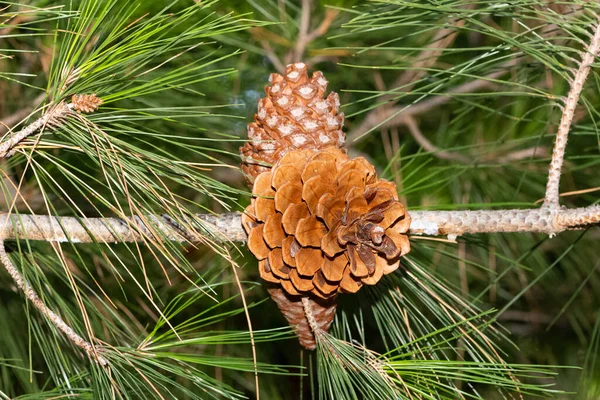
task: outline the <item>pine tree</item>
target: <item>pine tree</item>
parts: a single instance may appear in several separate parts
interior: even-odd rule
[[[535,395],[590,399],[600,396],[600,310],[597,242],[600,132],[597,124],[600,82],[596,60],[600,51],[600,6],[594,2],[533,0],[487,1],[310,1],[152,1],[82,0],[67,2],[31,0],[0,3],[0,167],[3,193],[0,220],[0,397],[8,399],[92,398],[365,399],[526,398]],[[328,232],[343,241],[325,255],[348,257],[348,278],[336,278],[346,269],[312,270],[310,276],[274,275],[271,284],[284,284],[276,292],[265,280],[264,228],[252,215],[258,198],[272,196],[281,188],[257,180],[251,189],[245,183],[260,172],[286,175],[281,158],[295,143],[257,130],[277,105],[261,98],[271,97],[270,73],[280,73],[296,91],[294,68],[316,73],[310,83],[322,96],[302,99],[303,112],[311,112],[314,139],[325,135],[345,160],[319,155],[328,171],[352,159],[374,182],[383,182],[390,203],[379,209],[353,202],[346,209],[380,222],[396,203],[404,205],[411,222],[401,233],[390,232],[389,246],[371,229],[370,250],[344,220],[329,227],[316,207],[334,208],[334,202],[314,198],[314,207],[290,220],[313,222],[309,236],[276,230],[305,248],[323,246],[320,237]],[[320,98],[346,132],[345,144],[338,127],[328,131],[317,102]],[[301,168],[327,148],[314,143]],[[281,154],[250,159],[248,157],[281,145]],[[322,314],[315,296],[336,300]],[[378,259],[382,253],[400,262],[386,269]],[[327,187],[325,170],[317,187]],[[354,290],[345,279],[361,281]],[[395,218],[407,218],[401,205]],[[298,118],[297,130],[309,130]]]

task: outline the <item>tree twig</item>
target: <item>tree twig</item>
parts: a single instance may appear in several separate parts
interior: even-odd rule
[[[304,53],[305,49],[309,42],[308,37],[308,31],[310,23],[310,12],[311,0],[302,0],[302,5],[301,18],[299,32],[294,53],[294,62],[298,62],[302,61],[302,57]]]
[[[453,161],[457,161],[464,164],[468,164],[471,163],[471,159],[459,153],[452,152],[440,149],[434,145],[423,135],[413,117],[407,116],[405,120],[406,125],[411,135],[420,146],[427,151],[434,153],[437,158]]]
[[[325,12],[325,16],[323,20],[320,25],[306,36],[306,42],[309,43],[320,37],[325,34],[335,19],[338,14],[338,11],[333,9],[327,9]]]
[[[558,209],[559,205],[559,188],[560,178],[569,131],[574,117],[577,104],[585,82],[588,76],[591,66],[594,62],[600,51],[600,19],[598,19],[594,34],[586,51],[583,55],[578,69],[574,75],[568,95],[566,99],[563,112],[557,132],[549,171],[545,198],[543,206],[554,210]]]
[[[496,85],[495,80],[508,72],[508,67],[515,65],[514,59],[503,65],[503,69],[492,73],[483,78],[464,83],[454,88],[443,94],[412,105],[401,105],[389,108],[385,110],[374,109],[368,114],[359,126],[351,130],[347,135],[347,142],[359,141],[367,136],[365,134],[378,127],[391,127],[405,124],[407,115],[413,117],[427,112],[434,108],[438,107],[449,102],[455,94],[469,93],[488,88]]]
[[[427,69],[434,65],[443,53],[445,49],[454,43],[461,27],[465,25],[466,19],[450,20],[449,27],[438,30],[435,34],[432,40],[411,63],[411,69],[400,75],[396,81],[392,85],[392,87],[403,87],[403,91],[410,91],[416,81],[427,73]],[[465,10],[475,8],[474,4],[465,6]]]
[[[72,110],[73,104],[61,102],[50,109],[35,121],[20,131],[0,143],[0,158],[10,157],[14,154],[15,150],[14,148],[22,141],[35,133],[49,124],[52,125],[56,120]]]
[[[285,71],[285,67],[281,60],[276,55],[268,41],[264,40],[261,40],[260,42],[262,46],[265,51],[265,54],[279,73],[284,75]]]
[[[24,278],[20,272],[14,265],[7,255],[4,244],[4,240],[0,240],[0,261],[6,270],[11,276],[17,286],[26,296],[37,309],[45,316],[61,331],[69,338],[72,343],[86,352],[91,359],[103,366],[108,366],[108,360],[100,354],[101,349],[97,348],[77,334],[70,326],[66,324],[62,318],[47,307],[32,287]]]
[[[310,301],[308,297],[302,297],[301,301],[303,306],[305,316],[316,340],[323,332],[313,313]]]

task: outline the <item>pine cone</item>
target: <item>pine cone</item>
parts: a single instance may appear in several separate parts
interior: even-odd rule
[[[289,323],[296,331],[299,341],[306,349],[313,350],[316,348],[316,341],[308,322],[302,302],[302,297],[290,295],[279,287],[272,287],[267,290],[271,297],[276,303],[278,307]],[[309,303],[313,315],[317,321],[321,330],[327,332],[335,316],[336,306],[335,298],[331,298],[327,300],[317,299],[309,299]]]
[[[345,115],[339,112],[340,101],[337,93],[331,92],[325,100],[323,96],[328,82],[320,71],[314,72],[309,80],[306,64],[299,62],[287,66],[285,76],[272,73],[269,79],[270,85],[265,87],[266,97],[259,100],[255,121],[248,126],[248,141],[240,150],[243,161],[242,168],[250,185],[260,173],[267,171],[289,151],[299,149],[317,150],[332,146],[343,149],[345,142],[345,135],[342,130]]]
[[[270,284],[269,293],[291,325],[295,328],[302,345],[309,349],[315,349],[316,340],[309,324],[309,318],[314,329],[326,332],[334,318],[337,294],[341,292],[355,293],[365,284],[374,285],[383,275],[398,269],[400,256],[406,254],[410,248],[406,234],[411,220],[398,200],[395,183],[377,179],[375,169],[364,158],[350,159],[344,151],[343,114],[338,112],[340,98],[333,92],[324,101],[323,96],[327,82],[320,72],[315,72],[309,81],[304,62],[288,65],[285,76],[271,74],[270,85],[265,88],[267,97],[260,100],[255,121],[248,126],[249,142],[240,149],[244,162],[242,168],[253,188],[253,197],[241,220],[248,235],[248,247],[258,259],[260,276]]]
[[[94,94],[84,94],[82,95],[74,94],[71,99],[72,108],[76,111],[84,113],[89,113],[93,112],[97,110],[99,106],[103,104],[103,100]]]
[[[256,178],[253,189],[254,196],[243,217],[243,224],[248,234],[248,247],[258,259],[260,275],[266,281],[280,285],[291,296],[307,295],[328,299],[340,292],[355,293],[363,284],[374,285],[383,275],[398,269],[400,256],[406,254],[410,248],[407,235],[410,219],[398,199],[395,183],[378,179],[374,168],[362,157],[350,160],[341,150],[331,147],[317,152],[306,150],[288,152],[270,171],[264,172]]]

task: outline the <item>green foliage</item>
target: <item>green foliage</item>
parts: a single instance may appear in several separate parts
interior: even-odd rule
[[[17,293],[8,275],[0,273],[0,389],[0,398],[47,399],[69,396],[87,398],[255,398],[255,370],[263,399],[324,398],[488,399],[539,396],[592,399],[600,395],[600,316],[597,229],[566,233],[554,238],[529,233],[468,236],[450,241],[416,238],[401,268],[378,285],[363,289],[355,296],[340,296],[338,313],[330,334],[320,337],[316,353],[306,356],[261,284],[254,259],[230,245],[215,242],[209,231],[201,244],[171,242],[158,230],[138,244],[9,242],[11,258],[43,300],[82,336],[103,346],[110,367],[97,366]],[[67,2],[32,0],[0,3],[0,120],[15,132],[75,94],[97,94],[104,102],[95,113],[69,113],[19,145],[16,155],[0,163],[3,212],[55,215],[138,217],[151,226],[150,214],[169,214],[179,225],[193,230],[201,223],[194,214],[239,209],[250,201],[236,156],[269,74],[281,63],[293,61],[301,30],[302,2],[289,0],[155,1],[80,0]],[[380,0],[313,2],[309,32],[335,14],[328,29],[308,43],[302,60],[325,73],[331,89],[341,93],[351,153],[368,157],[385,178],[395,181],[410,210],[534,207],[543,195],[553,136],[577,61],[600,14],[598,3],[577,0],[433,1]],[[592,68],[573,124],[560,192],[590,190],[561,198],[563,204],[572,207],[597,203],[599,151],[600,75]],[[253,327],[251,335],[233,269],[238,268]],[[364,121],[385,110],[390,113],[371,124]],[[412,119],[388,125],[407,114]]]

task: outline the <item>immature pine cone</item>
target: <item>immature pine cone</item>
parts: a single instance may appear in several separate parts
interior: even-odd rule
[[[242,168],[250,185],[259,174],[268,170],[289,151],[296,149],[308,149],[315,150],[331,147],[343,148],[345,141],[345,134],[341,131],[345,115],[339,112],[340,101],[337,93],[331,92],[324,100],[323,96],[328,82],[320,71],[314,72],[309,80],[306,64],[299,62],[287,66],[285,76],[272,73],[269,79],[270,85],[265,87],[266,97],[258,101],[258,112],[255,116],[255,122],[248,124],[248,141],[240,150],[243,161]]]
[[[94,94],[82,94],[84,95],[74,94],[71,99],[71,103],[74,110],[85,113],[89,113],[93,112],[97,110],[99,106],[103,104],[103,100]]]
[[[296,296],[310,294],[326,300],[340,292],[355,293],[363,284],[374,285],[383,275],[398,269],[400,257],[410,250],[407,234],[410,220],[402,204],[398,202],[395,183],[378,179],[374,168],[362,157],[351,159],[337,148],[331,147],[320,151],[303,150],[290,151],[269,171],[261,173],[256,179],[253,188],[253,198],[243,217],[243,224],[248,233],[248,247],[258,259],[260,276],[266,281],[281,285],[289,295]]]

